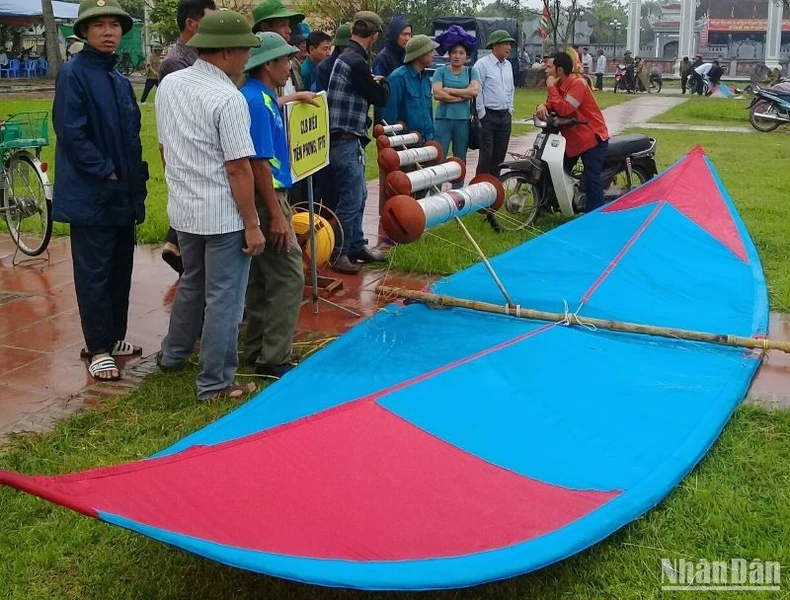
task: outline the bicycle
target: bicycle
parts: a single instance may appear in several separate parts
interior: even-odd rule
[[[47,174],[47,164],[40,161],[41,149],[49,144],[48,135],[48,113],[44,111],[15,113],[0,123],[0,210],[17,249],[30,257],[37,257],[46,250],[52,234],[52,191]]]
[[[140,57],[136,63],[132,62],[131,54],[125,53],[120,56],[117,68],[119,72],[128,77],[135,72],[139,72],[141,74],[145,74],[146,70],[146,61],[145,57]]]

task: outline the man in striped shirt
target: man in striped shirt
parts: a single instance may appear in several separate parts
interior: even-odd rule
[[[240,398],[256,389],[254,384],[241,385],[233,381],[238,364],[237,345],[239,324],[242,317],[251,256],[259,255],[265,244],[254,202],[254,180],[249,158],[256,154],[250,135],[250,117],[246,102],[230,78],[242,76],[251,48],[260,45],[243,16],[231,10],[206,14],[188,45],[198,50],[199,58],[192,66],[172,74],[163,80],[155,100],[159,140],[162,145],[168,191],[168,217],[177,233],[183,259],[184,270],[172,309],[168,333],[163,340],[158,362],[164,370],[180,368],[189,358],[202,328],[197,395],[199,399]]]

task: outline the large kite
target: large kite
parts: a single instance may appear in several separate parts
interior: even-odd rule
[[[371,589],[428,589],[467,586],[530,572],[570,556],[602,540],[660,502],[707,452],[744,396],[760,362],[760,354],[711,344],[598,330],[577,324],[596,317],[661,326],[753,336],[767,333],[767,290],[755,247],[715,171],[703,152],[697,149],[660,176],[601,210],[570,222],[496,258],[493,263],[512,296],[521,306],[573,314],[575,326],[518,319],[456,308],[436,310],[420,304],[394,305],[359,325],[234,412],[146,460],[63,476],[28,476],[0,471],[1,483],[227,565],[314,584]],[[436,283],[435,292],[502,304],[497,288],[480,264]]]

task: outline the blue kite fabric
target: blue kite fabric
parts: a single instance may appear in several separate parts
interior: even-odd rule
[[[564,559],[604,539],[660,502],[708,451],[743,398],[762,356],[736,348],[511,318],[465,310],[394,304],[349,332],[234,412],[149,459],[65,476],[28,476],[0,471],[0,482],[91,516],[228,565],[303,582],[355,588],[417,590],[468,586],[527,573]],[[575,314],[581,322],[590,317],[745,336],[765,336],[768,314],[766,285],[755,247],[707,156],[699,148],[650,182],[604,208],[570,222],[494,259],[493,264],[516,302],[526,308]],[[436,283],[435,292],[500,304],[499,291],[480,264]]]

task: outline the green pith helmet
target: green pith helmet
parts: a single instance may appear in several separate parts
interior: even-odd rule
[[[292,29],[304,19],[304,14],[295,12],[288,9],[284,6],[280,0],[264,0],[253,9],[253,15],[254,23],[252,28],[255,32],[259,31],[261,22],[268,20],[281,18],[290,19]]]
[[[187,42],[187,46],[198,49],[247,48],[251,48],[260,46],[260,40],[253,34],[247,21],[241,14],[233,11],[215,11],[207,14],[201,19],[197,33]]]
[[[406,45],[404,63],[410,63],[419,57],[432,52],[439,47],[439,44],[433,41],[429,36],[420,34],[412,37]]]
[[[339,26],[335,32],[334,38],[331,44],[336,47],[347,47],[350,40],[351,34],[351,25],[347,23]]]
[[[488,42],[486,46],[487,49],[491,49],[495,45],[503,43],[511,43],[517,41],[505,30],[495,30],[490,36]]]
[[[83,0],[80,4],[78,11],[78,18],[73,27],[75,34],[81,34],[80,27],[88,21],[95,18],[106,17],[117,17],[120,22],[124,35],[132,29],[133,23],[131,16],[122,8],[117,0]]]
[[[251,51],[250,57],[243,70],[247,72],[267,63],[282,57],[295,55],[300,49],[287,43],[279,34],[272,32],[260,32],[254,35],[260,40],[261,45]]]

